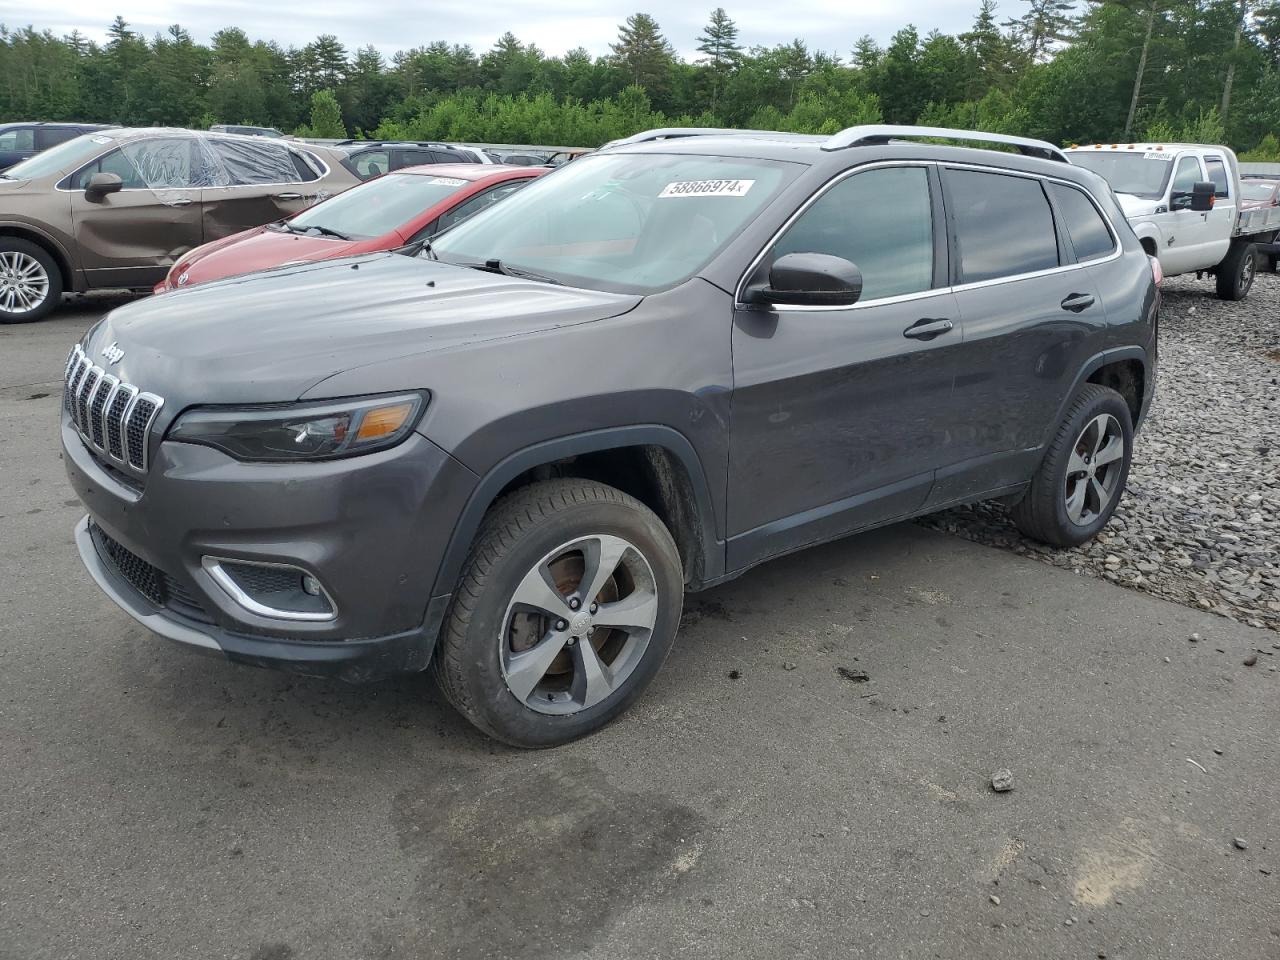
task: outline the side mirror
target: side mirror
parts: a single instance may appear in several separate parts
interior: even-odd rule
[[[863,279],[858,266],[845,259],[827,254],[798,252],[785,254],[777,259],[770,269],[767,282],[758,281],[749,285],[746,292],[747,301],[752,303],[794,305],[848,306],[856,303],[862,293]]]
[[[120,191],[123,187],[123,180],[118,174],[106,172],[99,172],[92,175],[85,189],[86,200],[99,201],[109,194]]]
[[[1215,184],[1210,181],[1200,181],[1193,184],[1190,200],[1190,210],[1197,212],[1204,212],[1212,209],[1215,201]]]

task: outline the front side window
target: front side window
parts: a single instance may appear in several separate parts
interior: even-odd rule
[[[441,216],[437,222],[436,231],[442,231],[457,224],[515,192],[528,182],[523,180],[512,183],[505,183],[474,196]]]
[[[34,149],[34,133],[32,128],[15,128],[0,133],[0,151],[21,152],[29,151]]]
[[[1178,161],[1172,185],[1172,194],[1184,193],[1189,195],[1192,191],[1195,183],[1202,180],[1202,176],[1198,159],[1193,156],[1185,156]]]
[[[950,169],[945,172],[948,187],[947,204],[953,215],[960,260],[960,282],[969,283],[1019,275],[1057,267],[1059,263],[1056,235],[1050,206],[1039,181],[1025,177]]]
[[[1215,197],[1220,199],[1228,197],[1228,177],[1224,161],[1220,158],[1206,157],[1205,163],[1209,179],[1215,184]]]
[[[1082,190],[1059,183],[1051,183],[1049,187],[1062,218],[1078,261],[1082,262],[1099,258],[1110,254],[1115,248],[1115,241],[1102,215]]]
[[[934,253],[930,191],[927,170],[919,166],[870,170],[848,177],[827,190],[792,225],[773,248],[772,259],[790,253],[822,253],[843,258],[858,266],[863,278],[862,302],[927,290],[933,285]]]
[[[77,189],[85,189],[96,173],[113,173],[121,178],[124,189],[183,189],[191,186],[191,140],[175,139],[126,143],[119,148],[107,153],[79,171],[74,178],[72,186]]]
[[[806,168],[802,164],[760,159],[678,154],[605,152],[581,159],[521,189],[503,203],[490,206],[441,236],[433,245],[441,260],[475,266],[497,260],[503,269],[535,273],[552,280],[593,289],[645,294],[668,288],[697,274],[790,182]]]

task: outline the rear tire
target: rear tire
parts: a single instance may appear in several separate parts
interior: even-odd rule
[[[0,237],[0,324],[13,324],[37,321],[48,315],[61,301],[63,282],[61,272],[54,258],[45,250],[32,242],[14,237]]]
[[[663,522],[638,500],[614,488],[586,479],[558,479],[520,488],[490,509],[468,557],[431,664],[443,694],[462,715],[490,736],[517,747],[542,748],[566,743],[599,729],[628,708],[654,677],[673,645],[683,603],[683,571],[676,546]]]
[[[1256,275],[1257,263],[1257,254],[1256,245],[1251,242],[1235,241],[1231,246],[1226,256],[1216,269],[1216,293],[1221,300],[1238,301],[1245,299],[1251,289]]]
[[[1076,546],[1094,537],[1110,519],[1123,494],[1131,460],[1133,437],[1132,419],[1128,405],[1115,389],[1087,383],[1077,394],[1022,500],[1012,508],[1011,516],[1020,531],[1028,537],[1058,547]]]

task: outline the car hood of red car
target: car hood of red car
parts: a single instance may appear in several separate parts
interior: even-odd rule
[[[320,235],[295,233],[263,226],[246,231],[194,250],[173,275],[176,285],[183,287],[295,263],[310,262],[359,253],[375,252],[399,242],[378,238],[346,241]]]

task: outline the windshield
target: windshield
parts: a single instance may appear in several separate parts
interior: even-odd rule
[[[86,134],[61,143],[7,169],[2,175],[10,179],[29,180],[69,171],[102,152],[113,142],[112,138],[98,134]]]
[[[365,238],[381,236],[399,227],[414,217],[470,184],[469,180],[449,177],[393,173],[354,187],[291,218],[288,222],[290,229],[299,230],[317,227],[351,238]]]
[[[1158,199],[1162,197],[1172,169],[1174,155],[1151,151],[1143,153],[1131,152],[1097,152],[1071,151],[1068,155],[1072,163],[1089,169],[1106,179],[1114,191],[1146,199]]]
[[[1277,184],[1272,181],[1245,181],[1241,182],[1241,194],[1243,199],[1253,201],[1272,201]]]
[[[570,163],[432,241],[439,259],[476,266],[498,260],[501,268],[532,273],[570,285],[618,292],[648,293],[667,288],[697,273],[804,167],[771,160],[646,153],[642,154],[599,154]]]

